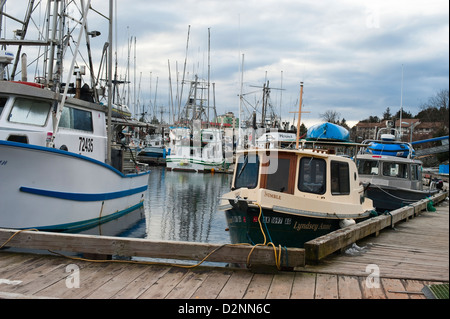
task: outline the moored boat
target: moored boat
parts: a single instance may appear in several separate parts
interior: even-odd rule
[[[112,143],[113,128],[108,125],[112,108],[109,95],[108,107],[103,106],[98,99],[96,88],[89,88],[81,93],[81,69],[75,69],[76,84],[73,90],[59,82],[56,77],[51,79],[40,78],[40,83],[21,81],[0,81],[0,191],[2,204],[0,208],[0,228],[23,229],[31,228],[54,231],[77,231],[97,225],[124,215],[142,206],[148,186],[148,169],[135,161],[131,162],[128,154],[130,150],[119,144]],[[47,64],[62,65],[62,46],[57,58],[50,53]],[[59,36],[52,40],[56,44],[63,46],[61,30],[54,30],[54,34]],[[85,20],[89,5],[84,7],[80,21],[84,21],[79,30],[86,30]],[[52,2],[54,10],[58,11],[59,2]],[[111,93],[111,80],[107,91]],[[58,15],[52,15],[53,19],[58,19]],[[12,62],[3,60],[3,64]],[[61,3],[61,10],[66,9]],[[76,56],[72,60],[73,67]],[[62,67],[57,70],[62,73]],[[111,79],[111,72],[107,78]],[[74,74],[69,70],[69,75]],[[49,75],[55,75],[53,71]]]
[[[364,191],[359,181],[355,163],[351,159],[329,153],[325,150],[309,149],[290,150],[286,149],[259,149],[238,152],[231,191],[223,196],[220,209],[225,211],[232,243],[248,243],[255,244],[269,241],[276,245],[292,247],[303,247],[305,242],[370,217],[373,210],[372,201],[364,197]]]
[[[166,156],[166,166],[168,170],[180,171],[207,172],[213,171],[218,172],[225,170],[226,166],[225,160],[223,155],[222,132],[216,128],[196,128],[192,134],[190,128],[179,128],[172,128],[169,135],[170,139],[170,144],[171,154]]]
[[[394,134],[383,134],[381,139],[377,140],[367,140],[362,143],[365,145],[356,156],[356,161],[358,168],[358,172],[365,189],[367,196],[372,199],[377,210],[381,212],[394,210],[426,198],[440,191],[436,189],[425,189],[423,185],[422,175],[423,169],[421,161],[414,158],[415,151],[410,143],[397,141]]]

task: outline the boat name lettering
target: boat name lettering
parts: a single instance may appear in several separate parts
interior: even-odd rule
[[[320,230],[330,230],[332,225],[328,224],[319,223],[321,224],[312,223],[308,222],[309,223],[297,223],[296,221],[293,227],[293,228],[298,231],[303,230],[311,230],[315,231]]]
[[[269,197],[274,199],[281,200],[281,195],[280,195],[269,193],[265,191],[264,194],[265,197]]]
[[[6,165],[8,161],[6,160],[0,160],[0,166],[6,166]]]
[[[93,139],[91,138],[79,137],[79,142],[80,140],[79,147],[79,151],[84,152],[93,152]]]

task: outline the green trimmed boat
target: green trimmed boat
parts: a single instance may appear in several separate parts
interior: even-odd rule
[[[371,200],[364,197],[364,190],[359,180],[355,163],[347,157],[339,156],[325,150],[313,149],[290,150],[286,149],[255,149],[238,152],[231,191],[223,196],[219,209],[225,211],[232,244],[233,243],[265,244],[271,241],[275,246],[302,247],[305,242],[329,233],[342,227],[346,227],[369,217],[374,208]]]

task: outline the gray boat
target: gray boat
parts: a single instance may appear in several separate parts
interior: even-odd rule
[[[431,196],[439,191],[437,188],[424,188],[422,177],[422,162],[414,157],[414,149],[410,143],[396,141],[395,136],[391,134],[383,134],[379,140],[367,140],[363,142],[364,146],[356,156],[356,161],[358,169],[358,173],[365,190],[366,196],[372,200],[377,211],[382,212],[394,210]]]

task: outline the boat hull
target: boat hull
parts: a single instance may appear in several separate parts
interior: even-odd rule
[[[340,228],[339,223],[340,219],[322,218],[318,218],[275,212],[273,210],[263,208],[261,216],[259,207],[253,208],[249,207],[248,209],[233,208],[225,211],[231,242],[235,244],[239,243],[260,244],[264,243],[264,234],[266,238],[266,243],[271,242],[277,246],[294,247],[303,248],[304,243],[316,238],[327,234]],[[261,226],[258,220],[258,218],[261,222]]]
[[[56,149],[13,142],[0,141],[0,191],[1,197],[0,220],[0,227],[5,228],[21,229],[34,228],[41,230],[60,231],[76,231],[88,228],[119,217],[132,211],[143,205],[144,197],[148,187],[148,172],[137,174],[125,175],[110,166],[96,160],[77,154]]]
[[[206,172],[212,171],[213,170],[218,172],[224,170],[223,161],[205,161],[200,159],[190,158],[182,158],[171,156],[166,156],[166,167],[168,170],[181,171]]]
[[[438,190],[414,190],[391,187],[376,185],[368,185],[366,188],[366,196],[373,201],[373,204],[377,211],[380,212],[391,211],[411,204],[431,196],[438,192]]]

